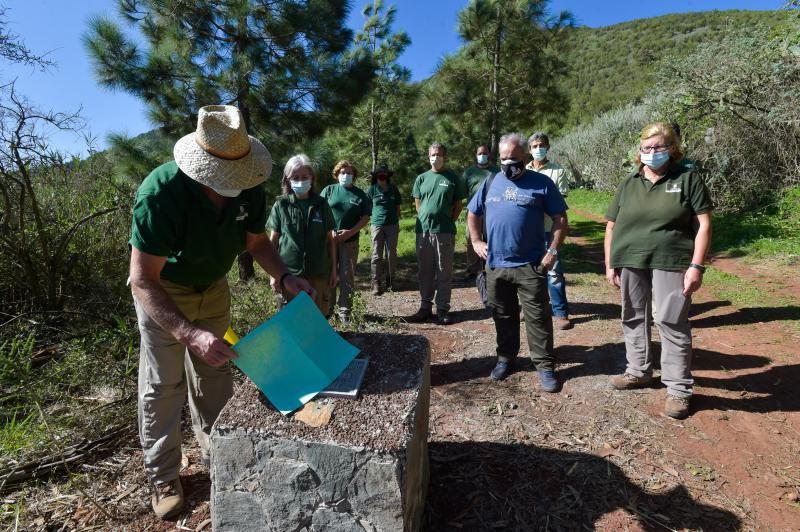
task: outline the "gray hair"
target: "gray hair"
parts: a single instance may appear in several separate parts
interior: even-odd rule
[[[499,141],[498,146],[506,144],[514,143],[521,147],[525,148],[526,144],[526,140],[524,135],[518,132],[514,132],[505,134],[501,137]]]
[[[534,133],[528,138],[527,143],[530,146],[534,142],[539,141],[543,142],[548,146],[550,146],[549,136],[543,132],[539,131]]]
[[[293,172],[303,167],[307,167],[311,172],[313,180],[316,180],[316,172],[313,164],[309,157],[306,154],[303,153],[292,156],[287,162],[283,171],[283,179],[289,179]]]
[[[431,150],[436,149],[441,149],[445,155],[447,154],[447,150],[445,146],[441,143],[439,142],[433,142],[428,148],[428,152],[429,154]]]

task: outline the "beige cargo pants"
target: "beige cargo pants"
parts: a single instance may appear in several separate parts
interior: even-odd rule
[[[181,418],[188,389],[188,397],[193,429],[203,456],[208,457],[210,430],[219,413],[232,394],[232,374],[227,364],[219,368],[212,367],[191,353],[170,334],[163,330],[144,310],[138,301],[134,298],[141,339],[138,384],[138,417],[140,442],[143,450],[145,470],[150,480],[155,483],[167,482],[178,477],[182,455],[181,446]],[[222,338],[230,323],[230,295],[227,281],[224,277],[203,291],[162,280],[164,288],[188,320]]]

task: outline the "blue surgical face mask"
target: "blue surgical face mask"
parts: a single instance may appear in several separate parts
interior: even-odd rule
[[[548,151],[546,147],[537,147],[539,148],[535,148],[531,149],[531,154],[534,160],[539,161],[545,159],[547,152]]]
[[[477,163],[480,165],[484,165],[488,163],[488,154],[480,154],[478,155],[477,156]]]
[[[295,194],[300,196],[304,195],[310,191],[311,185],[311,179],[307,180],[290,180],[290,185],[292,190]]]
[[[352,184],[353,180],[353,175],[351,174],[339,174],[338,176],[338,180],[340,184],[346,187],[348,187]]]
[[[640,156],[641,162],[652,169],[657,169],[661,167],[669,160],[670,156],[669,151],[661,151],[663,152],[646,153],[640,152]]]

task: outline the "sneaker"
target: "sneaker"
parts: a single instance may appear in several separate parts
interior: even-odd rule
[[[550,393],[554,393],[559,391],[560,387],[559,383],[553,370],[538,370],[537,372],[539,377],[540,385],[541,389],[546,392]]]
[[[432,317],[432,312],[428,308],[428,310],[420,308],[416,313],[412,315],[405,318],[405,321],[412,323],[420,323],[426,321]]]
[[[690,401],[689,397],[678,397],[668,393],[666,398],[664,410],[665,415],[677,419],[684,419],[689,414],[689,405]]]
[[[561,330],[568,330],[573,328],[573,324],[569,318],[570,317],[566,317],[554,316],[553,320],[556,329]]]
[[[182,485],[179,478],[169,482],[153,484],[153,493],[151,499],[151,505],[156,515],[161,519],[167,519],[176,515],[183,509],[184,501],[184,497]]]
[[[490,376],[493,380],[500,381],[504,380],[511,372],[510,363],[502,361],[498,361],[495,367],[491,372]]]
[[[639,388],[648,384],[651,380],[651,376],[647,375],[641,377],[637,377],[626,372],[624,374],[611,377],[610,383],[616,390],[623,390]]]
[[[452,319],[450,316],[449,312],[445,311],[437,311],[437,320],[440,325],[448,325],[452,323]]]

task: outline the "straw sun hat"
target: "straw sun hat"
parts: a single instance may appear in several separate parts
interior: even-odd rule
[[[253,137],[248,135],[240,112],[237,107],[224,105],[203,106],[199,111],[196,131],[183,137],[175,144],[173,152],[178,166],[187,176],[217,191],[230,192],[251,188],[265,181],[272,169],[272,161],[270,153],[262,143]]]

